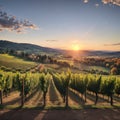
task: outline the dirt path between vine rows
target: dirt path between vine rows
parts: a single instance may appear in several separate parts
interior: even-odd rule
[[[0,113],[0,120],[120,120],[120,109],[90,109],[74,110],[41,110],[25,109],[27,110],[23,109],[24,110],[20,109],[21,110],[1,110]]]

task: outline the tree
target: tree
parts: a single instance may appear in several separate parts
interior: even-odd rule
[[[0,74],[0,101],[2,106],[3,102],[3,91],[5,86],[5,82],[4,78],[2,74]]]
[[[24,76],[20,76],[20,74],[17,74],[16,76],[17,84],[17,88],[19,92],[20,90],[21,102],[21,106],[25,105],[24,104],[25,99],[24,98],[24,85],[25,77]]]
[[[55,85],[57,89],[60,93],[63,99],[64,104],[65,103],[66,99],[65,100],[66,92],[63,82],[63,78],[60,76],[63,74],[60,74],[56,73],[58,74],[53,74],[53,80]]]
[[[70,86],[71,88],[81,93],[83,99],[83,94],[85,97],[85,103],[86,101],[86,94],[88,83],[88,78],[85,74],[85,76],[81,74],[72,74]]]
[[[110,77],[106,79],[105,79],[102,84],[101,87],[101,93],[107,95],[109,98],[110,96],[110,104],[113,105],[113,96],[115,91],[115,87],[116,79],[115,77]]]
[[[113,67],[110,72],[111,72],[112,75],[116,75],[117,73],[117,67]]]
[[[48,90],[49,82],[50,78],[51,80],[51,75],[47,73],[47,75],[44,74],[44,72],[40,78],[39,77],[40,83],[40,87],[43,93],[43,102],[45,107],[46,105],[46,95]]]
[[[116,82],[115,91],[115,92],[119,97],[120,93],[120,80],[119,78]]]
[[[97,104],[98,98],[98,93],[100,92],[101,80],[101,76],[99,77],[95,76],[95,77],[90,78],[88,85],[88,90],[94,92],[96,96],[95,105]]]
[[[88,84],[88,76],[86,76],[84,77],[84,81],[85,85],[84,83],[85,87],[85,91],[84,93],[85,95],[85,103],[86,101],[86,95]]]
[[[5,80],[5,84],[4,91],[7,97],[8,94],[8,92],[9,94],[12,87],[13,79],[14,78],[10,75],[6,75]]]
[[[68,107],[68,90],[70,82],[71,76],[71,71],[69,69],[68,71],[65,78],[65,83],[64,83],[66,90],[66,107]]]
[[[65,102],[66,109],[68,106],[68,91],[71,78],[71,72],[69,69],[65,74],[64,72],[60,74],[53,74],[53,79],[56,87],[60,93],[63,98],[63,102]]]
[[[113,67],[110,72],[111,72],[112,75],[117,75],[118,72],[117,67]]]

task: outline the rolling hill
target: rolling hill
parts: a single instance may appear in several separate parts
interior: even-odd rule
[[[9,41],[4,40],[0,40],[0,50],[11,50],[20,51],[24,51],[30,53],[36,53],[51,54],[56,54],[60,52],[59,50],[45,47],[40,46],[32,44],[24,43],[17,43]]]
[[[26,43],[17,43],[5,40],[0,40],[0,50],[12,50],[10,49],[17,51],[24,51],[30,53],[44,54],[55,55],[59,55],[61,54],[66,55],[70,55],[72,56],[75,52],[76,51],[70,50],[55,49],[53,48],[43,47],[38,45]],[[87,50],[81,50],[78,52],[79,56],[101,56],[116,57],[120,57],[120,51],[103,51]]]

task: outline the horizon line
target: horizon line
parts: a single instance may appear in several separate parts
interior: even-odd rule
[[[99,51],[103,52],[101,51],[105,52],[103,51],[108,52],[120,52],[120,50],[108,50],[94,49],[85,49],[75,50],[62,48],[57,47],[59,48],[51,47],[44,46],[37,44],[33,43],[29,42],[31,43],[27,42],[22,42],[14,41],[16,42],[9,40],[0,40],[1,41],[6,41],[14,43],[23,44],[30,44],[42,47],[47,48],[59,50],[72,51],[78,52],[79,51]]]

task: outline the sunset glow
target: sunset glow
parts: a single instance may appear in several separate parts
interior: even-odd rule
[[[23,43],[30,43],[45,47],[55,48],[60,49],[65,49],[77,51],[80,50],[99,50],[116,51],[120,51],[120,23],[119,25],[120,17],[120,0],[51,0],[53,1],[45,0],[35,0],[37,1],[29,0],[19,0],[21,1],[13,0],[10,3],[10,0],[1,0],[0,5],[0,40],[6,40],[14,42]]]
[[[73,46],[72,44],[72,50],[76,51],[80,50],[80,46],[78,44],[74,44]]]

